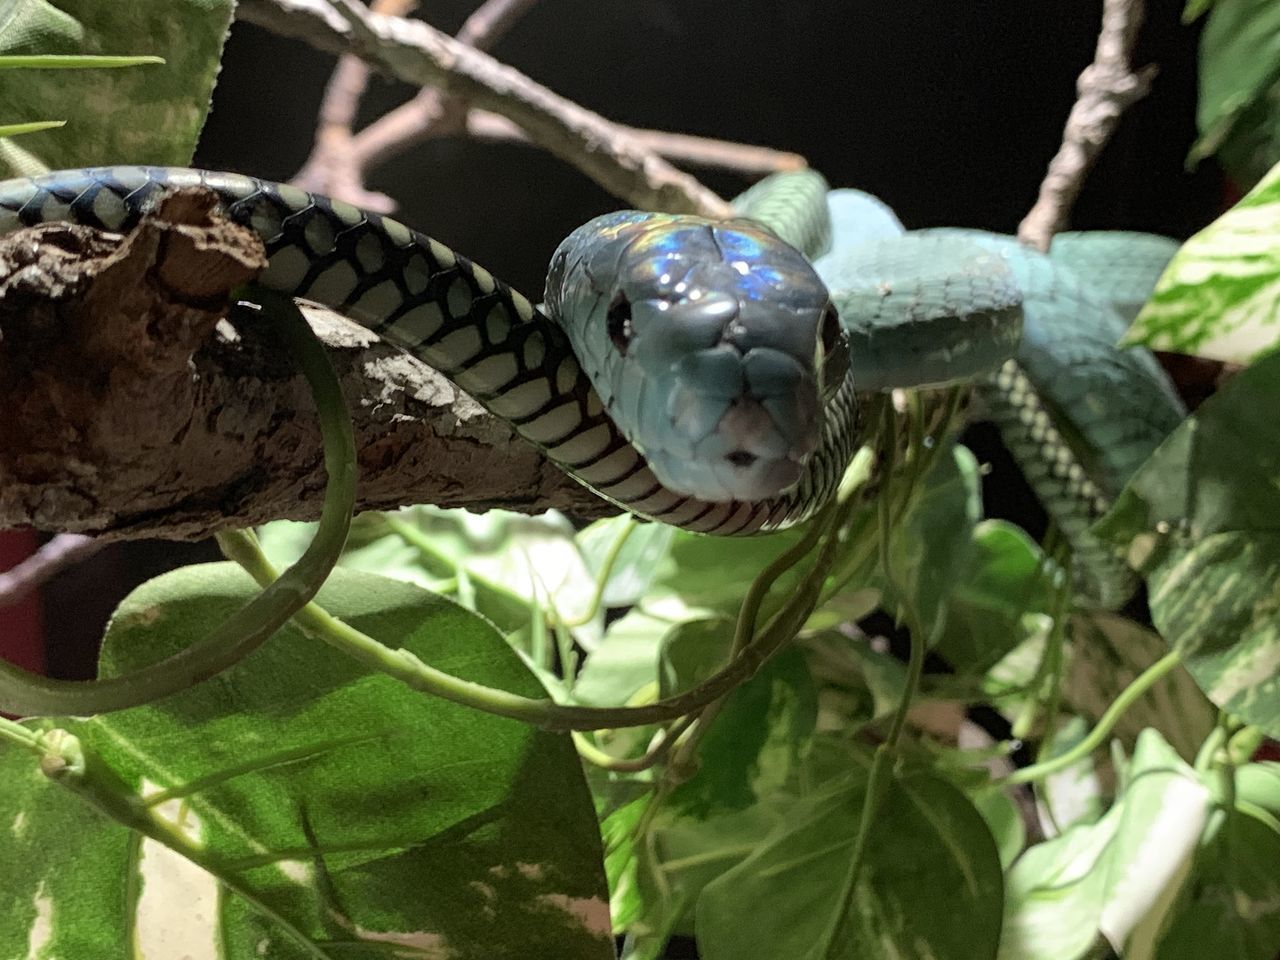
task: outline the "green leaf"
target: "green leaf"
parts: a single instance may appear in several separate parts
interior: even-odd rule
[[[951,592],[948,622],[936,650],[961,674],[983,674],[1024,640],[1043,631],[1045,616],[1050,608],[1054,565],[1048,564],[1040,548],[1023,530],[1003,520],[980,521],[973,530],[968,565],[960,571]]]
[[[975,807],[982,816],[996,841],[1001,867],[1007,870],[1022,852],[1026,843],[1026,828],[1022,815],[1009,792],[986,790],[969,796]]]
[[[1261,761],[1243,765],[1235,770],[1235,791],[1239,801],[1251,803],[1272,814],[1280,815],[1280,762],[1270,761]]]
[[[1160,960],[1204,960],[1207,945],[1212,944],[1212,956],[1229,960],[1274,960],[1280,935],[1280,834],[1255,818],[1233,810],[1197,855],[1194,873],[1155,955]]]
[[[1075,712],[1096,721],[1135,678],[1168,652],[1168,646],[1158,634],[1124,617],[1100,611],[1074,613],[1070,621],[1071,644],[1066,681],[1063,687],[1064,700]],[[1127,709],[1114,728],[1113,737],[1131,748],[1140,732],[1147,727],[1156,729],[1184,759],[1192,760],[1217,721],[1217,711],[1185,669],[1179,666],[1156,683],[1146,694]]]
[[[10,137],[63,127],[67,123],[63,121],[34,121],[32,122],[0,125],[0,137]]]
[[[288,627],[234,669],[161,703],[81,722],[64,721],[90,750],[144,797],[171,790],[160,811],[179,820],[219,865],[216,877],[105,818],[74,795],[37,774],[30,758],[7,746],[0,750],[4,822],[21,827],[0,832],[0,862],[24,867],[0,874],[0,955],[28,956],[32,936],[43,942],[41,957],[171,956],[177,943],[188,954],[242,960],[326,956],[385,958],[392,948],[458,956],[612,958],[598,826],[570,740],[421,695],[382,675],[374,675]],[[480,618],[417,587],[339,568],[318,596],[319,602],[359,630],[470,680],[538,697],[539,685],[498,633]],[[214,563],[175,571],[141,586],[117,609],[103,651],[103,674],[119,673],[168,655],[242,605],[258,588],[236,566]],[[304,954],[281,934],[282,926],[218,887],[217,878],[235,879],[321,951]]]
[[[1238,204],[1181,246],[1160,280],[1153,294],[1124,339],[1125,344],[1143,344],[1153,349],[1192,354],[1246,365],[1280,343],[1280,165],[1278,165]]]
[[[577,541],[592,577],[598,577],[603,570],[605,557],[625,528],[633,527],[614,564],[602,598],[603,605],[610,608],[631,606],[639,602],[654,580],[658,566],[668,552],[677,528],[665,524],[640,522],[629,516],[623,515],[594,522],[577,534]]]
[[[1182,15],[1182,20],[1183,24],[1191,24],[1211,8],[1216,0],[1187,0]]]
[[[1128,786],[1104,817],[1096,823],[1075,825],[1057,837],[1029,848],[1009,873],[999,960],[1076,960],[1087,955],[1101,935],[1124,956],[1140,955],[1130,937],[1145,924],[1157,926],[1188,873],[1212,804],[1211,793],[1154,730],[1143,732],[1130,765]]]
[[[676,597],[684,605],[736,616],[746,593],[757,574],[776,558],[803,537],[806,527],[801,525],[779,532],[737,539],[729,545],[724,538],[695,534],[680,530],[674,531],[669,552],[658,565],[657,574],[646,598],[646,605]],[[795,587],[803,571],[793,568],[779,577],[771,593],[772,600],[762,607],[762,621]]]
[[[894,530],[891,549],[894,579],[916,611],[926,632],[932,636],[939,618],[944,616],[953,586],[971,565],[969,550],[974,528],[981,514],[978,462],[967,448],[956,445],[937,457],[903,520]]]
[[[889,717],[900,703],[906,686],[906,667],[902,662],[888,653],[875,649],[865,636],[852,637],[839,630],[828,630],[805,637],[802,643],[810,663],[810,668],[821,689],[821,725],[824,729],[851,732],[874,720]]]
[[[602,706],[623,704],[640,692],[657,698],[659,686],[659,664],[663,639],[686,624],[718,619],[731,624],[730,618],[717,616],[710,611],[687,607],[675,597],[633,609],[610,625],[601,642],[588,656],[573,688],[574,699],[581,703]]]
[[[817,713],[817,691],[802,653],[790,648],[775,656],[748,682],[732,692],[700,742],[697,774],[674,789],[667,802],[674,810],[703,820],[715,811],[744,809],[782,790],[791,778],[804,754],[814,730]],[[675,643],[697,641],[687,631],[674,638]]]
[[[537,609],[547,609],[570,621],[587,611],[595,592],[595,582],[576,543],[572,525],[557,512],[534,516],[496,510],[480,515],[464,510],[421,506],[392,513],[362,515],[353,521],[352,534],[339,564],[344,567],[377,573],[450,595],[463,605],[491,619],[505,634],[527,627]],[[263,527],[259,533],[263,548],[275,564],[286,565],[300,556],[315,529],[313,524],[278,520]],[[588,624],[574,629],[575,638],[585,645],[595,646],[603,617],[598,613]]]
[[[651,800],[639,800],[612,812],[604,824],[605,835],[618,847],[611,875],[615,923],[633,936],[633,957],[657,957],[673,930],[685,921],[703,887],[747,856],[794,800],[782,789],[792,780],[812,734],[816,715],[816,693],[803,656],[793,648],[772,659],[750,680],[730,694],[700,742],[696,772],[664,797],[645,835],[620,837],[624,823],[634,826],[633,811]],[[696,683],[713,663],[725,657],[732,640],[732,621],[692,620],[673,629],[664,644],[663,657],[672,692]],[[597,800],[617,790],[597,789]]]
[[[795,797],[780,793],[740,810],[719,812],[705,817],[676,813],[672,808],[664,809],[653,824],[650,837],[638,847],[637,882],[643,907],[627,928],[655,947],[661,946],[672,933],[689,925],[696,902],[705,887],[746,859],[770,833],[781,825],[795,802]]]
[[[891,782],[871,834],[851,910],[844,917],[843,886],[858,827],[866,788],[865,773],[798,802],[750,857],[706,887],[697,907],[697,940],[704,960],[735,960],[742,957],[776,957],[791,960],[979,960],[994,957],[999,936],[1002,881],[998,853],[986,824],[962,792],[947,782],[925,773],[911,773]],[[820,942],[838,921],[841,925],[834,952],[824,957]]]
[[[1130,555],[1147,579],[1153,623],[1169,644],[1181,652],[1188,670],[1211,701],[1274,736],[1280,734],[1280,507],[1280,354],[1263,359],[1237,376],[1173,433],[1136,475],[1096,530],[1121,547],[1132,544]]]
[[[1268,169],[1280,160],[1280,9],[1270,0],[1216,0],[1200,41],[1198,127],[1201,135],[1190,151],[1189,162],[1194,163],[1215,154],[1240,186],[1246,188],[1257,182]]]
[[[189,164],[205,118],[233,8],[233,0],[131,0],[127,3],[105,3],[93,0],[0,0],[0,56],[89,55],[157,56],[165,61],[122,70],[76,72],[29,70],[7,76],[0,93],[0,117],[53,116],[69,122],[66,131],[31,134],[27,147],[51,170],[110,163]]]

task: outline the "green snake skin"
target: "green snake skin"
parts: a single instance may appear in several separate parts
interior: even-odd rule
[[[1090,526],[1106,512],[1134,472],[1183,418],[1186,410],[1150,351],[1138,348],[1121,350],[1116,347],[1133,315],[1149,295],[1177,244],[1165,238],[1133,233],[1075,233],[1056,238],[1048,257],[1021,245],[1014,238],[976,231],[947,229],[922,232],[972,240],[999,254],[1014,272],[1023,293],[1024,329],[1017,355],[993,376],[977,379],[978,414],[990,418],[1045,509],[1071,546],[1079,596],[1105,608],[1115,608],[1132,596],[1137,580],[1122,559],[1090,533]]]

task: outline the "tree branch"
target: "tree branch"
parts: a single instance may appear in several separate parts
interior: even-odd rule
[[[64,569],[98,552],[105,544],[100,540],[77,534],[59,534],[44,544],[33,554],[0,575],[0,607],[16,603]]]
[[[349,53],[341,56],[327,85],[319,112],[315,141],[310,156],[290,183],[303,189],[340,198],[359,207],[388,215],[395,209],[395,202],[385,194],[364,189],[362,170],[352,162],[353,129],[359,104],[367,85],[369,67],[358,57]],[[402,15],[412,9],[412,0],[374,0],[371,9],[381,14]]]
[[[317,0],[242,0],[237,11],[241,18],[332,53],[356,53],[374,68],[419,87],[439,87],[477,107],[501,114],[522,128],[531,140],[576,167],[618,197],[637,208],[725,217],[732,215],[731,205],[648,149],[623,128],[545,88],[518,71],[420,21],[374,14],[353,0],[334,0],[333,5]]]
[[[324,486],[318,426],[307,386],[269,329],[244,317],[226,318],[233,288],[253,277],[265,262],[256,236],[213,215],[211,194],[180,190],[124,238],[64,224],[38,226],[0,239],[0,409],[0,528],[20,526],[99,534],[106,540],[147,536],[190,539],[279,517],[311,518],[317,514]],[[388,509],[411,503],[541,510],[553,507],[592,517],[615,510],[573,482],[507,428],[429,368],[333,313],[312,308],[307,315],[330,350],[357,428],[361,509]]]
[[[1105,0],[1102,25],[1097,42],[1094,61],[1082,72],[1077,82],[1078,96],[1066,123],[1061,147],[1050,163],[1036,202],[1019,226],[1017,234],[1021,242],[1047,252],[1053,236],[1063,229],[1088,173],[1113,133],[1124,111],[1147,94],[1156,68],[1149,66],[1135,72],[1131,65],[1132,53],[1144,15],[1144,0]]]

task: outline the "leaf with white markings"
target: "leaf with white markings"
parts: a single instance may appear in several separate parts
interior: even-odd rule
[[[1280,166],[1276,167],[1238,204],[1188,241],[1175,255],[1123,343],[1142,344],[1152,349],[1191,354],[1245,365],[1280,344]]]
[[[31,756],[12,747],[0,748],[3,818],[16,826],[0,835],[0,862],[25,866],[0,872],[0,956],[172,958],[180,947],[186,957],[250,960],[304,957],[386,958],[389,951],[421,958],[527,958],[531,956],[608,960],[613,954],[596,818],[569,739],[422,695],[385,676],[372,675],[288,627],[261,649],[227,673],[159,703],[86,721],[58,721],[142,797],[170,796],[155,809],[179,822],[216,864],[213,875],[106,817],[36,771]],[[539,697],[538,684],[492,626],[462,608],[408,584],[340,568],[320,593],[319,601],[353,626],[467,679]],[[231,563],[187,567],[147,583],[123,602],[109,627],[102,672],[119,674],[166,655],[228,617],[257,591],[252,581]],[[256,899],[255,906],[219,885],[229,879]]]
[[[1213,943],[1213,956],[1225,960],[1275,960],[1280,935],[1280,830],[1244,813],[1233,811],[1224,818],[1197,856],[1195,872],[1188,883],[1186,894],[1153,955],[1160,960],[1204,960],[1206,944]]]
[[[1172,434],[1135,476],[1097,530],[1129,553],[1148,581],[1153,622],[1167,642],[1182,653],[1186,667],[1212,702],[1275,736],[1280,735],[1280,418],[1280,354],[1260,361],[1237,376]]]
[[[1076,825],[1059,836],[1030,848],[1009,873],[999,960],[1078,960],[1088,954],[1100,936],[1127,957],[1151,956],[1141,941],[1159,924],[1188,873],[1212,804],[1211,793],[1153,729],[1140,736],[1129,770],[1127,788],[1098,823]]]
[[[1001,872],[997,847],[982,817],[958,788],[930,774],[910,773],[892,780],[868,842],[862,873],[849,903],[845,902],[845,882],[866,792],[865,776],[855,775],[797,803],[750,857],[706,887],[697,907],[697,935],[702,957],[711,960],[763,957],[814,960],[975,960],[994,957],[1000,928]]]
[[[233,0],[131,0],[127,3],[103,3],[97,0],[0,0],[0,55],[157,55],[165,61],[126,69],[102,71],[29,69],[7,75],[0,89],[0,117],[66,121],[67,128],[27,134],[20,152],[16,145],[0,141],[0,171],[29,172],[33,165],[57,169],[107,163],[189,164],[204,123],[234,5]]]

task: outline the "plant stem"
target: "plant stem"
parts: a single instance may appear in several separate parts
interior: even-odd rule
[[[622,530],[615,539],[604,558],[591,601],[586,610],[577,617],[570,619],[563,619],[559,621],[561,625],[570,629],[583,626],[591,622],[599,612],[607,585],[621,552],[632,533],[638,525],[633,516],[626,516],[622,522]]]
[[[86,716],[129,708],[180,692],[233,666],[266,641],[315,595],[336,563],[345,543],[355,502],[356,469],[354,435],[337,377],[326,353],[291,298],[256,288],[252,295],[260,301],[297,360],[310,385],[319,414],[328,479],[321,518],[313,540],[299,560],[252,601],[208,635],[166,659],[123,676],[89,681],[66,681],[42,677],[0,660],[0,710],[19,715],[61,715]]]
[[[594,744],[582,733],[578,731],[573,732],[574,743],[583,759],[603,769],[615,772],[641,772],[654,766],[664,758],[679,739],[699,717],[699,714],[689,714],[675,722],[672,726],[662,731],[651,747],[641,756],[633,758],[620,758],[609,755]]]
[[[467,681],[430,666],[408,650],[393,650],[338,619],[313,602],[305,605],[295,614],[295,622],[305,633],[337,649],[371,669],[397,678],[409,687],[466,706],[555,730],[584,730],[636,726],[669,722],[701,709],[730,692],[754,674],[764,662],[791,639],[817,603],[839,539],[840,522],[832,527],[818,559],[795,593],[769,621],[756,638],[711,677],[689,691],[642,706],[602,708],[560,704],[548,699],[534,699]],[[275,579],[276,572],[250,533],[228,531],[219,539],[228,555],[264,587]],[[854,496],[869,475],[873,456],[864,448],[855,456],[840,492],[840,519],[844,519]]]
[[[1104,743],[1116,724],[1128,708],[1181,662],[1181,653],[1174,649],[1149,667],[1129,684],[1116,698],[1086,737],[1070,750],[1054,758],[1023,768],[993,782],[993,785],[1006,786],[1032,782],[1068,767],[1083,759]]]
[[[895,583],[892,567],[891,537],[894,523],[894,505],[891,484],[897,450],[897,428],[893,406],[884,405],[880,442],[884,450],[882,472],[886,480],[877,502],[878,541],[882,574],[908,620],[910,643],[907,671],[902,695],[896,708],[885,740],[876,749],[869,772],[857,833],[841,888],[840,908],[825,931],[819,945],[823,958],[835,957],[839,939],[853,905],[858,879],[865,856],[872,826],[892,782],[889,768],[904,730],[911,705],[921,680],[928,639],[904,591]],[[913,488],[924,472],[916,463],[908,473],[907,492],[903,498],[904,515]],[[924,446],[917,437],[911,446],[917,457],[924,455]],[[944,620],[939,612],[938,624]]]
[[[303,955],[323,960],[330,956],[296,925],[268,903],[207,847],[193,840],[150,808],[114,770],[93,754],[85,751],[79,739],[65,730],[56,729],[39,735],[41,758],[40,769],[51,781],[70,790],[102,813],[129,829],[166,847],[214,876],[222,885],[241,898],[280,929],[285,938],[295,943]]]
[[[42,756],[45,751],[39,734],[10,719],[0,716],[0,739],[11,743]]]
[[[165,64],[165,59],[158,56],[113,56],[73,54],[64,55],[40,54],[38,55],[10,55],[0,56],[0,69],[85,69],[118,68],[152,64]]]

